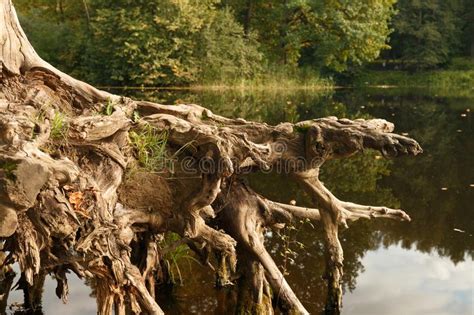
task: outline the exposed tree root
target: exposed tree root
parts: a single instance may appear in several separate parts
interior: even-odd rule
[[[4,310],[12,279],[10,265],[17,262],[22,272],[21,285],[28,294],[25,305],[34,308],[38,303],[40,282],[47,273],[54,274],[58,282],[57,295],[65,301],[68,293],[66,271],[71,270],[79,276],[93,281],[99,314],[145,313],[163,314],[155,295],[155,285],[159,280],[159,266],[163,253],[157,244],[161,234],[167,231],[177,232],[203,262],[216,270],[218,287],[227,286],[239,276],[239,313],[273,314],[272,297],[284,312],[308,314],[264,246],[264,231],[290,223],[295,218],[322,221],[327,249],[328,299],[327,308],[336,313],[341,309],[341,279],[343,271],[343,253],[338,236],[339,226],[358,219],[384,218],[409,221],[409,216],[401,210],[359,205],[337,199],[318,179],[319,169],[326,160],[345,157],[367,149],[374,149],[389,157],[418,154],[422,150],[415,140],[392,133],[394,126],[383,120],[350,120],[331,117],[273,126],[263,123],[221,117],[198,105],[163,105],[123,98],[98,90],[59,71],[39,58],[22,31],[10,0],[0,0],[0,16],[6,24],[0,30],[1,89],[0,94],[0,235],[6,241],[0,254],[9,253],[2,261],[0,292],[0,311]],[[149,187],[143,187],[144,198],[133,198],[125,171],[137,162],[129,141],[129,132],[146,126],[168,132],[168,148],[182,151],[180,171],[189,175],[174,186],[152,176]],[[241,180],[241,173],[261,170],[273,171],[288,175],[302,186],[314,200],[309,208],[273,202],[256,193]],[[109,116],[99,114],[107,102],[112,101],[114,112]],[[215,268],[210,261],[212,252],[218,257]],[[196,176],[201,178],[191,186],[188,179]],[[147,175],[140,175],[143,184]],[[134,112],[141,116],[136,122]]]

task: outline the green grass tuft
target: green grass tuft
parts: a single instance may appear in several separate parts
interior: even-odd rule
[[[270,67],[258,75],[252,78],[232,77],[225,76],[221,77],[203,78],[200,83],[191,85],[190,89],[197,90],[261,90],[265,91],[272,90],[308,90],[312,91],[325,90],[329,90],[333,89],[334,85],[331,78],[322,78],[318,72],[308,68],[300,68],[294,69],[281,66],[282,67]]]
[[[108,98],[107,102],[102,111],[102,114],[108,116],[113,115],[111,114],[115,111],[114,106],[115,105],[113,101],[109,99]]]
[[[165,252],[163,257],[168,269],[169,275],[169,280],[171,284],[183,284],[183,280],[180,265],[186,260],[191,268],[190,263],[193,261],[199,263],[190,253],[189,247],[184,243],[180,242],[181,238],[178,234],[171,232],[165,234],[164,240],[159,243]]]
[[[134,109],[132,116],[132,121],[136,123],[137,122],[139,121],[141,117],[140,116],[139,112],[135,110]]]
[[[51,130],[50,135],[52,139],[58,139],[65,138],[68,130],[68,125],[63,114],[59,112],[56,112],[51,122]]]
[[[166,147],[168,136],[168,131],[159,131],[155,128],[147,124],[138,131],[131,131],[129,134],[131,143],[137,153],[137,158],[140,165],[150,171],[157,171],[161,170],[165,167],[167,162]]]

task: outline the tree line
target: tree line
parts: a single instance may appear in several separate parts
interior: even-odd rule
[[[419,70],[438,67],[448,64],[454,56],[474,55],[474,0],[443,0],[366,0],[345,1],[341,0],[286,0],[280,1],[258,0],[86,0],[79,1],[63,0],[19,0],[15,2],[23,28],[39,53],[52,64],[77,77],[99,85],[163,86],[196,84],[210,82],[228,82],[271,75],[276,72],[292,75],[307,72],[315,76],[330,76],[356,69],[378,58],[397,60],[401,67]]]

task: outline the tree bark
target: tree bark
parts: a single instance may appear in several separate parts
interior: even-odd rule
[[[392,133],[393,124],[379,119],[353,121],[332,117],[275,125],[225,118],[197,105],[163,105],[116,96],[74,79],[45,62],[36,54],[19,25],[11,0],[0,0],[0,17],[4,23],[0,31],[1,90],[0,95],[0,209],[0,236],[5,237],[6,266],[18,261],[26,286],[34,286],[34,279],[41,274],[54,273],[58,281],[57,293],[64,301],[67,296],[66,270],[71,270],[79,276],[94,281],[99,314],[110,314],[115,305],[116,314],[137,313],[163,314],[153,290],[162,251],[157,244],[160,235],[168,231],[176,232],[202,257],[205,264],[212,266],[209,253],[218,253],[218,284],[222,287],[240,277],[239,312],[273,314],[270,291],[281,309],[290,313],[308,314],[264,246],[264,232],[291,223],[295,217],[321,221],[325,232],[328,262],[329,307],[338,312],[341,306],[341,280],[343,269],[343,253],[338,237],[338,226],[357,219],[378,217],[407,221],[410,217],[402,210],[359,205],[338,200],[318,179],[319,169],[326,160],[346,157],[366,149],[379,150],[385,156],[415,155],[423,151],[415,140]],[[137,156],[130,143],[130,133],[146,129],[167,133],[168,150],[181,152],[179,163],[175,163],[182,175],[172,179],[141,169],[135,180],[140,180],[140,189],[133,191],[133,177],[128,173],[137,163]],[[285,174],[300,184],[315,201],[311,208],[292,206],[271,201],[257,194],[241,180],[242,173],[269,170]],[[107,103],[113,106],[112,115],[100,115]]]

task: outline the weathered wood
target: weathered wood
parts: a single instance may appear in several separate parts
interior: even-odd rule
[[[26,288],[35,286],[35,279],[39,274],[54,273],[58,281],[57,295],[65,300],[67,296],[66,269],[94,283],[99,314],[110,314],[115,307],[116,314],[137,313],[163,314],[154,292],[161,254],[157,241],[162,233],[172,231],[179,234],[201,258],[204,264],[212,266],[210,253],[217,253],[217,284],[224,286],[240,275],[239,313],[273,314],[270,290],[283,311],[308,314],[264,246],[264,230],[291,223],[294,217],[322,221],[327,246],[328,284],[329,289],[328,308],[337,313],[341,306],[341,280],[343,269],[343,253],[338,237],[338,227],[360,218],[386,218],[408,221],[410,217],[402,210],[359,205],[338,200],[318,179],[320,166],[329,159],[346,157],[366,149],[374,149],[389,157],[418,154],[422,150],[416,141],[393,133],[393,124],[379,119],[354,121],[332,117],[276,125],[225,118],[197,105],[164,105],[128,99],[100,91],[61,72],[45,62],[36,54],[19,25],[11,0],[0,0],[0,17],[4,23],[0,31],[1,88],[0,93],[0,236],[5,238],[6,266],[18,261]],[[137,163],[129,139],[130,131],[140,131],[147,126],[168,134],[168,149],[181,152],[178,168],[185,175],[170,185],[164,177],[141,170],[139,181],[127,172]],[[255,172],[260,170],[283,173],[302,185],[314,201],[310,208],[281,204],[260,196],[240,180],[241,172]],[[107,102],[112,102],[114,112],[109,116],[99,114]],[[132,189],[134,183],[142,185],[141,192]]]

